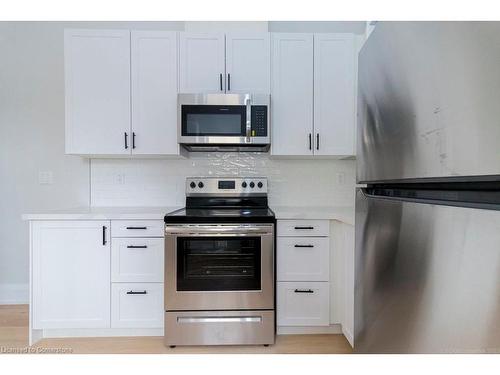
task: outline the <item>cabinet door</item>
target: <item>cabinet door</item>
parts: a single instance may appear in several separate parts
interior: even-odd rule
[[[179,150],[177,139],[177,33],[161,31],[132,31],[131,37],[132,91],[132,154],[153,155],[179,155]]]
[[[185,93],[218,93],[225,92],[225,37],[223,33],[212,33],[208,34],[192,33],[180,33],[180,92]]]
[[[329,232],[330,230],[329,225],[329,220],[309,220],[311,219],[303,220],[294,220],[285,219],[277,221],[277,236],[292,236],[301,237],[314,236],[318,237],[325,236],[329,236]]]
[[[330,237],[278,237],[277,242],[277,281],[329,281],[329,269],[330,271],[329,256],[330,250],[329,245]]]
[[[329,282],[277,282],[277,324],[280,326],[325,326],[329,325]]]
[[[32,285],[33,328],[37,329],[64,328],[105,328],[110,326],[110,268],[109,221],[45,221],[34,223],[32,235]]]
[[[272,155],[312,155],[313,139],[313,38],[312,34],[285,34],[273,34],[272,41],[272,149]]]
[[[314,39],[314,118],[315,144],[314,151],[315,155],[347,156],[355,154],[354,148],[355,144],[354,138],[355,130],[355,92],[356,56],[354,36],[347,34],[315,34]]]
[[[65,113],[66,135],[66,154],[130,154],[130,142],[126,148],[125,137],[130,135],[130,32],[126,30],[76,30],[70,29],[65,31],[64,49],[65,59]]]
[[[163,327],[164,316],[163,291],[163,283],[113,283],[112,287],[111,310],[111,328],[159,328]]]
[[[226,65],[227,93],[255,93],[270,94],[270,37],[268,33],[242,34],[238,33],[230,33],[226,35]]]
[[[164,238],[113,238],[111,254],[112,259],[111,264],[111,273],[113,282],[163,282],[164,258]]]

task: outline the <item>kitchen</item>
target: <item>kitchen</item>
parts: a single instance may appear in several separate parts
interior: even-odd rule
[[[259,196],[255,200],[271,208],[273,229],[270,265],[277,265],[270,275],[269,307],[276,312],[266,333],[273,345],[275,336],[301,337],[340,344],[343,352],[352,351],[353,297],[344,284],[353,282],[353,273],[344,276],[344,265],[353,261],[354,229],[356,54],[365,37],[365,22],[318,23],[315,34],[308,23],[227,22],[190,22],[159,24],[160,30],[144,30],[145,24],[134,24],[119,30],[113,23],[88,25],[60,24],[33,25],[26,33],[45,36],[44,43],[57,41],[60,66],[52,68],[62,84],[57,105],[64,114],[61,149],[54,153],[54,159],[64,157],[71,179],[80,179],[81,197],[73,197],[71,203],[63,202],[59,196],[37,211],[23,211],[23,218],[30,227],[23,240],[29,249],[30,303],[29,344],[53,346],[51,339],[93,337],[167,337],[164,316],[168,303],[167,279],[178,270],[169,271],[164,252],[164,216],[188,204],[188,193],[210,192],[209,181],[232,183],[228,192],[247,184],[240,192],[247,196],[255,190]],[[210,130],[211,120],[204,120],[215,107],[229,104],[228,109],[238,108],[221,121],[230,125],[228,139],[233,131],[241,132],[242,118],[252,119],[260,114],[247,115],[247,102],[251,99],[250,112],[261,111],[264,127],[257,130],[266,134],[262,150],[244,143],[238,151],[231,144],[210,149],[203,139],[202,151],[192,150],[193,136],[178,139],[178,129],[194,122]],[[51,194],[64,171],[37,170],[39,194]],[[329,81],[341,84],[336,90],[327,90],[318,83]],[[203,93],[207,99],[223,101],[206,105],[196,101]],[[333,110],[338,130],[328,125]],[[279,256],[279,247],[286,249],[293,257]],[[336,106],[323,104],[336,96]],[[240,338],[232,343],[253,343]],[[316,350],[332,351],[328,346]]]
[[[493,300],[497,260],[498,188],[496,168],[500,160],[494,140],[500,135],[490,120],[497,110],[488,98],[479,103],[472,98],[495,89],[497,75],[482,81],[480,70],[494,71],[495,55],[481,55],[482,42],[491,41],[500,26],[495,23],[443,22],[228,22],[88,22],[2,23],[2,35],[14,57],[5,67],[12,89],[4,119],[21,125],[3,149],[10,158],[18,156],[28,166],[22,170],[7,162],[3,169],[16,177],[2,188],[19,199],[4,203],[5,213],[20,218],[1,229],[7,245],[3,247],[0,303],[27,317],[27,324],[2,340],[2,345],[28,345],[36,348],[70,347],[78,353],[439,353],[498,352],[499,336],[492,323],[499,304]],[[20,83],[30,81],[33,99],[21,118],[18,111],[26,105]],[[447,262],[448,241],[464,261]],[[473,141],[474,153],[460,155],[464,139]],[[465,297],[469,302],[466,313],[451,314],[464,308]],[[437,237],[429,221],[445,234]],[[484,251],[479,258],[473,254],[478,245]],[[447,295],[449,304],[432,300]],[[423,249],[436,255],[415,256]],[[482,323],[469,324],[472,315]],[[26,137],[19,148],[16,137]],[[11,249],[26,248],[24,255]],[[475,284],[465,276],[474,275]]]

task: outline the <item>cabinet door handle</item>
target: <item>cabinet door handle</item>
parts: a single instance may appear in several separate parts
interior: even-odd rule
[[[106,226],[102,226],[102,244],[104,247],[107,243],[106,237],[106,233],[107,227]]]
[[[142,291],[133,291],[131,290],[126,293],[128,295],[146,295],[147,293],[147,291],[146,290]]]
[[[314,290],[310,289],[296,289],[295,288],[294,293],[314,293]]]
[[[309,150],[312,150],[312,135],[313,134],[309,133]]]
[[[312,226],[295,226],[294,229],[297,230],[312,230],[315,228]]]
[[[315,246],[310,244],[308,245],[303,245],[295,244],[294,247],[297,248],[312,248]]]
[[[134,249],[143,249],[147,248],[147,245],[127,245],[127,248]]]
[[[230,73],[228,73],[228,91],[230,91],[231,87]]]
[[[316,135],[317,140],[316,138],[316,149],[319,150],[320,144],[320,135],[318,132]]]
[[[223,90],[222,75],[223,76],[221,72],[219,76],[220,82],[220,91],[224,91]]]
[[[147,228],[146,226],[142,227],[131,226],[127,226],[126,229],[129,230],[146,230]]]
[[[125,149],[128,149],[128,136],[127,132],[124,132],[124,141]]]
[[[132,132],[132,149],[135,149],[136,148],[135,143],[135,139],[136,135],[135,132]]]

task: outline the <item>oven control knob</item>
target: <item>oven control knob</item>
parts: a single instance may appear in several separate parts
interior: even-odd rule
[[[245,181],[243,181],[241,186],[244,188],[248,187],[247,186],[247,182]]]
[[[190,187],[194,189],[196,186],[195,182],[191,182],[190,185]]]
[[[204,186],[203,182],[200,181],[198,184],[199,189],[200,188],[203,188]]]
[[[253,182],[254,181],[250,182],[250,188],[254,188],[255,187],[255,183]]]
[[[263,187],[263,183],[262,182],[258,182],[257,186],[259,187],[257,188],[262,188]]]

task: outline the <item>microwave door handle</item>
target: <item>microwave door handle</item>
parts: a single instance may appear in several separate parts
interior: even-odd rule
[[[249,144],[251,140],[251,97],[250,93],[245,95],[246,115],[246,140]]]

